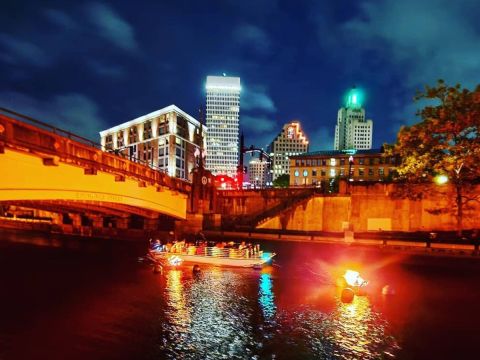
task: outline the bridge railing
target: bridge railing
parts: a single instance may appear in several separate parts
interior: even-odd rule
[[[0,152],[2,147],[10,147],[31,152],[36,152],[44,157],[51,157],[52,161],[56,160],[79,166],[89,170],[93,174],[97,170],[127,177],[132,177],[149,184],[165,186],[178,191],[186,193],[190,191],[191,185],[186,181],[168,176],[163,170],[156,168],[145,162],[131,158],[126,158],[122,155],[103,151],[101,145],[88,139],[53,126],[25,115],[0,107]]]

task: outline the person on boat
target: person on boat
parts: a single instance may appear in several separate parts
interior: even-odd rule
[[[171,252],[176,253],[182,253],[184,249],[185,245],[185,240],[181,240],[183,241],[176,242],[172,247]]]
[[[199,230],[195,236],[195,240],[197,243],[206,241],[206,238],[202,231],[200,229],[200,232]]]
[[[152,241],[152,239],[149,240],[150,244],[150,249],[153,250],[161,250],[161,246],[162,248],[160,241],[158,239],[154,241]]]
[[[205,241],[204,243],[203,241],[199,243],[196,249],[196,255],[205,255]]]

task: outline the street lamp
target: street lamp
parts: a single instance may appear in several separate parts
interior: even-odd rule
[[[434,182],[438,185],[443,185],[447,183],[449,180],[447,175],[442,174],[434,177]]]
[[[352,173],[351,169],[353,164],[354,164],[354,160],[353,156],[349,156],[349,182],[352,181]]]

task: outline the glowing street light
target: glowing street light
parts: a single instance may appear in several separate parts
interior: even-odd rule
[[[441,174],[443,175],[438,175],[434,177],[434,182],[438,185],[442,185],[447,183],[449,179],[448,180],[448,176]]]

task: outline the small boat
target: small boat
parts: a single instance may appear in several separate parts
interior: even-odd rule
[[[150,250],[150,255],[157,260],[168,263],[169,265],[176,266],[183,262],[199,264],[208,264],[220,266],[245,267],[258,267],[270,261],[276,254],[252,249],[240,249],[233,247],[226,248],[199,246],[189,246],[180,250],[176,249],[170,252],[166,251],[164,247]]]

